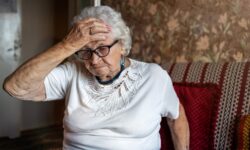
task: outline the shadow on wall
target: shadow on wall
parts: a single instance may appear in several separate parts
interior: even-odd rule
[[[103,0],[101,4],[110,6],[121,12],[123,17],[127,22],[131,28],[133,33],[133,41],[132,56],[145,61],[161,63],[168,62],[185,62],[196,61],[207,62],[230,61],[238,61],[236,62],[247,61],[250,59],[250,14],[250,1],[248,0],[235,1],[227,0],[220,1],[214,0],[150,0],[146,1],[140,0],[117,1],[107,0]]]

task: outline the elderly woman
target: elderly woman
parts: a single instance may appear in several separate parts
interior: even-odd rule
[[[182,106],[181,106],[173,88],[171,80],[168,74],[157,64],[141,62],[126,57],[131,49],[131,38],[129,29],[122,19],[120,14],[107,6],[85,8],[79,15],[74,18],[72,30],[69,33],[62,41],[26,62],[4,81],[4,89],[11,95],[22,100],[48,101],[58,99],[65,99],[66,106],[64,118],[64,137],[63,148],[66,150],[93,149],[98,150],[160,150],[160,137],[159,133],[161,118],[166,116],[170,127],[175,148],[179,150],[188,149],[189,139],[189,130],[186,117]],[[74,54],[78,58],[62,63],[64,60]]]

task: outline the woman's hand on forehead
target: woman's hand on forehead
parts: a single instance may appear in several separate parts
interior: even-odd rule
[[[91,20],[88,24],[89,29],[90,27],[90,34],[105,33],[110,32],[111,30],[111,26],[106,23],[102,20],[101,19],[97,19],[93,18],[95,20]]]
[[[87,19],[86,19],[76,22],[68,34],[63,41],[63,42],[66,46],[70,47],[71,50],[77,51],[81,48],[85,46],[90,43],[95,42],[99,43],[99,41],[105,41],[108,37],[109,35],[107,34],[111,33],[111,27],[102,21],[102,20],[94,18],[89,18]]]

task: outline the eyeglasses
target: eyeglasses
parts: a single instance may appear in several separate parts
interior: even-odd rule
[[[92,58],[93,53],[94,53],[100,57],[104,57],[108,55],[110,51],[110,48],[116,44],[119,40],[114,41],[111,45],[105,46],[100,46],[95,49],[88,48],[81,50],[79,50],[79,51],[75,53],[78,58],[83,60],[87,60]]]

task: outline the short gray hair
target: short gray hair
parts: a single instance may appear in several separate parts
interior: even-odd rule
[[[108,6],[98,6],[94,7],[87,7],[82,10],[81,13],[73,18],[73,24],[77,22],[78,21],[88,18],[95,18],[100,19],[107,23],[112,27],[112,31],[114,38],[121,41],[126,52],[125,55],[128,55],[130,51],[132,43],[131,35],[129,27],[128,27],[123,19],[122,20],[121,14]]]

